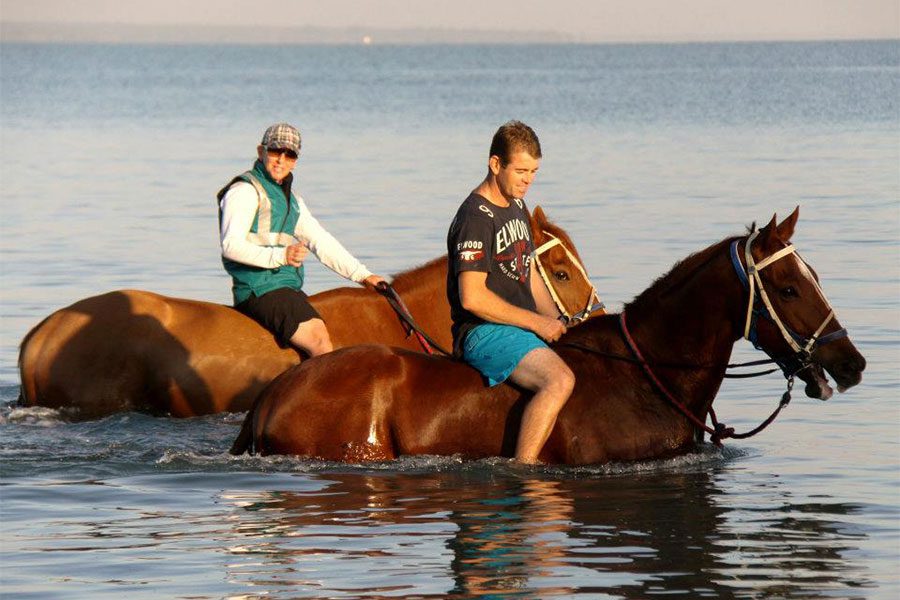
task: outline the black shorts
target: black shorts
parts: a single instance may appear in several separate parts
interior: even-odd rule
[[[273,333],[280,344],[285,347],[290,346],[290,339],[294,334],[301,323],[314,319],[321,319],[320,315],[308,301],[308,297],[304,292],[287,288],[280,288],[258,296],[252,295],[234,308],[253,319]]]

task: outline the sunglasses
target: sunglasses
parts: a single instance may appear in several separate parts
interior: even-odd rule
[[[266,148],[267,154],[270,158],[276,158],[283,154],[287,159],[294,160],[298,159],[298,155],[294,150],[286,149]]]

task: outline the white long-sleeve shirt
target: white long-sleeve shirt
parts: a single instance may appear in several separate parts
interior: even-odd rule
[[[243,264],[265,268],[275,268],[286,265],[286,248],[261,246],[247,240],[260,203],[255,189],[251,183],[240,181],[230,187],[221,202],[222,214],[220,234],[221,255],[230,260]],[[324,265],[338,274],[357,283],[361,282],[372,274],[367,268],[338,242],[312,215],[300,195],[294,194],[300,207],[300,215],[293,233],[294,238],[306,245]]]

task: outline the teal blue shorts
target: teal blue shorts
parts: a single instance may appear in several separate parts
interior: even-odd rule
[[[474,367],[487,378],[490,385],[494,386],[506,380],[526,354],[537,348],[548,348],[547,344],[533,333],[515,326],[489,323],[477,326],[468,332],[462,344],[462,359]]]

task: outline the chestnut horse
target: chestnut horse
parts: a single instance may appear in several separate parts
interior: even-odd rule
[[[625,307],[621,314],[596,317],[566,333],[554,347],[576,375],[576,385],[538,459],[545,463],[586,464],[659,458],[687,452],[703,439],[704,422],[723,379],[734,342],[745,333],[788,370],[807,381],[807,394],[825,399],[831,394],[822,367],[832,375],[842,391],[858,383],[866,363],[839,325],[812,272],[789,244],[799,214],[797,210],[779,226],[775,218],[763,229],[744,237],[727,239],[686,258]],[[466,364],[389,347],[372,345],[347,348],[306,362],[279,376],[265,389],[249,414],[231,452],[238,454],[247,449],[263,454],[291,454],[340,461],[388,460],[406,454],[460,455],[465,457],[512,456],[527,392],[508,384],[487,388],[478,373]]]
[[[133,410],[182,418],[226,411],[245,412],[265,385],[284,370],[300,362],[302,357],[293,349],[279,347],[271,334],[254,321],[230,307],[212,303],[168,297],[145,291],[123,290],[84,299],[47,317],[22,340],[19,358],[22,404],[65,409],[74,418],[97,418],[119,411]],[[378,342],[419,351],[417,338],[409,336],[386,300],[362,287],[343,287],[312,295],[311,301],[327,323],[335,347]],[[442,257],[396,276],[393,285],[421,329],[445,349],[451,347],[450,313],[446,295],[447,258]],[[540,206],[535,208],[530,222],[536,246],[561,238],[563,245],[550,246],[540,259],[564,304],[582,306],[592,289],[576,259],[566,251],[575,248],[566,232],[549,221]]]

